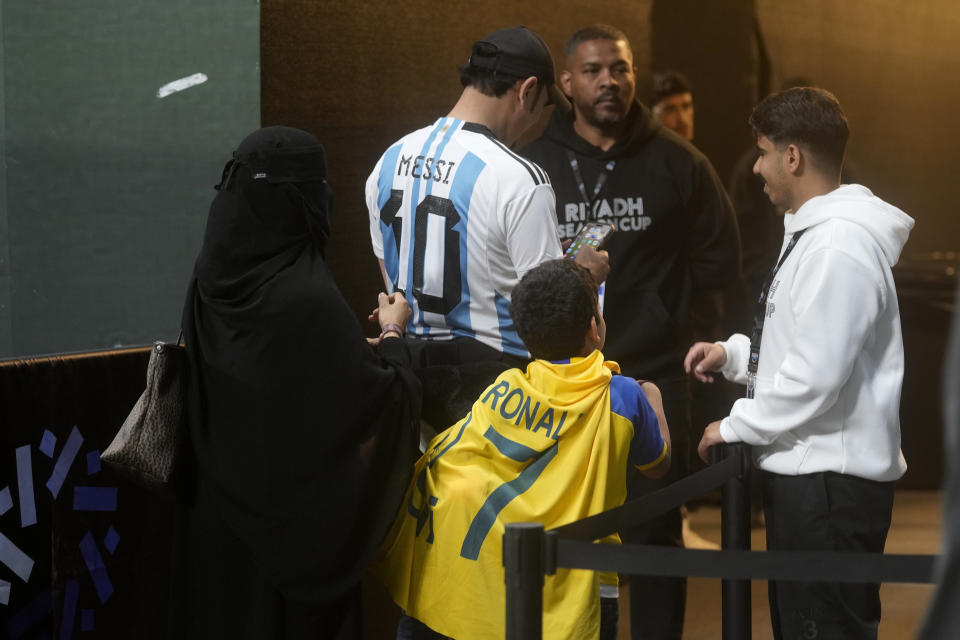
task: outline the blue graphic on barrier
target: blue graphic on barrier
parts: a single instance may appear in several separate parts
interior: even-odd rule
[[[83,442],[83,438],[78,429],[74,426],[68,438],[67,442],[61,452],[56,462],[52,473],[46,485],[55,499],[57,497],[69,470]]]
[[[60,622],[60,640],[70,640],[73,630],[79,593],[79,583],[75,580],[69,580],[66,585],[63,603],[63,611]]]
[[[117,506],[117,497],[118,489],[113,487],[74,486],[74,497],[73,510],[78,511],[115,511]]]
[[[11,540],[0,532],[0,562],[9,568],[24,582],[28,581],[34,565],[34,561],[14,544]]]
[[[11,618],[7,624],[7,632],[12,640],[16,640],[37,624],[53,613],[53,599],[51,589],[47,588],[38,594],[36,598],[24,607]]]
[[[101,555],[92,534],[88,531],[79,544],[80,550],[93,582],[101,603],[105,603],[113,593],[113,587],[108,575]]]
[[[21,518],[21,527],[24,528],[37,523],[33,477],[29,444],[16,448],[16,460]]]
[[[85,439],[75,425],[49,468],[43,458],[34,458],[32,452],[34,448],[53,461],[58,437],[46,429],[38,446],[25,445],[15,449],[17,492],[22,528],[37,524],[37,508],[44,514],[47,508],[35,484],[33,475],[45,473],[44,467],[51,470],[46,485],[55,501],[65,484],[77,455],[86,457],[86,473],[91,476],[101,471],[99,450],[80,452]],[[0,623],[0,637],[19,638],[30,631],[29,637],[39,640],[52,637],[50,629],[59,629],[59,638],[70,638],[77,627],[77,610],[81,599],[81,584],[90,584],[73,578],[63,585],[63,609],[54,614],[54,587],[59,590],[61,585],[45,586],[42,581],[51,579],[49,575],[40,575],[42,590],[26,605]],[[92,533],[88,531],[78,546],[101,604],[106,603],[114,590],[100,551]],[[73,511],[115,512],[118,504],[118,487],[74,485],[73,490]],[[4,534],[0,532],[0,562],[25,583],[29,583],[35,563],[33,559]],[[0,489],[0,516],[14,508],[13,484]],[[118,547],[120,536],[111,524],[103,539],[103,546],[112,556]],[[95,609],[85,608],[80,611],[80,629],[85,632],[94,630]],[[10,606],[13,584],[0,578],[0,606]],[[41,469],[33,469],[39,460]]]
[[[94,610],[89,608],[81,610],[81,631],[86,632],[94,630],[95,616]]]
[[[11,493],[9,487],[4,487],[0,492],[0,516],[4,515],[8,511],[12,508],[13,504]]]
[[[53,458],[57,438],[50,430],[45,430],[39,447],[40,452],[44,454],[49,458]]]
[[[120,536],[113,526],[110,526],[104,541],[104,545],[112,556],[120,540]]]
[[[100,451],[98,450],[93,450],[88,453],[86,458],[87,462],[87,471],[88,475],[93,475],[97,473],[101,470]]]

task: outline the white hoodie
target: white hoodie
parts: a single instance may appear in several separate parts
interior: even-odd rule
[[[831,471],[879,481],[892,481],[902,476],[907,467],[900,448],[899,408],[904,362],[898,302],[891,267],[896,263],[915,221],[901,210],[877,198],[863,185],[843,185],[830,193],[807,200],[795,214],[785,215],[785,240],[802,229],[807,229],[776,275],[770,289],[760,351],[755,399],[739,399],[719,429],[725,442],[744,441],[754,446],[755,461],[760,468],[786,476]],[[736,334],[722,344],[728,356],[722,373],[730,380],[745,383],[750,344],[748,336]]]

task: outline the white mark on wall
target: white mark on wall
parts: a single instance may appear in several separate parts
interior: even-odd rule
[[[195,73],[195,74],[169,82],[160,88],[157,92],[157,98],[163,98],[174,93],[179,92],[206,82],[208,79],[207,75],[203,73]]]

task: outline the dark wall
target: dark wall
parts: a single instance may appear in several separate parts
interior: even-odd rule
[[[652,66],[654,71],[672,69],[686,74],[694,88],[695,110],[695,145],[707,154],[725,184],[739,155],[754,142],[746,120],[757,98],[761,72],[755,33],[755,13],[754,0],[731,0],[723,2],[703,2],[696,0],[662,0],[654,3],[651,18]]]

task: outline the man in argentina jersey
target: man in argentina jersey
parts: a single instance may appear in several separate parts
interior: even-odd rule
[[[535,358],[524,371],[516,368],[505,371],[480,395],[465,418],[434,438],[418,463],[402,508],[374,562],[374,569],[404,613],[397,638],[485,640],[505,637],[505,589],[501,539],[508,522],[538,521],[549,529],[619,506],[625,499],[629,465],[650,476],[661,476],[670,465],[669,433],[656,386],[619,375],[618,364],[605,361],[601,352],[606,328],[597,310],[596,286],[588,272],[569,260],[551,260],[535,268],[516,287],[511,308],[519,333]],[[560,569],[544,585],[543,638],[611,640],[616,637],[616,599],[616,574]],[[619,536],[611,535],[602,542],[619,544]]]
[[[510,319],[509,306],[512,289],[525,273],[545,260],[562,256],[554,213],[555,197],[546,174],[536,164],[513,153],[509,148],[555,98],[569,106],[554,85],[553,57],[540,37],[522,26],[499,30],[473,45],[471,57],[460,69],[463,94],[448,116],[399,140],[384,153],[366,182],[366,195],[372,244],[389,291],[402,290],[413,308],[407,335],[438,347],[443,356],[418,357],[418,348],[412,350],[421,365],[487,361],[502,361],[500,369],[524,362],[529,356]],[[605,255],[590,252],[578,259],[603,278],[609,269]]]
[[[502,352],[526,358],[527,351],[517,335],[509,315],[509,296],[519,277],[545,260],[562,256],[553,212],[554,194],[540,167],[515,155],[485,126],[446,116],[433,125],[410,134],[386,151],[367,183],[367,194],[371,215],[371,236],[376,256],[382,260],[387,286],[407,293],[414,310],[408,333],[421,338],[446,338],[457,336],[472,338]]]

